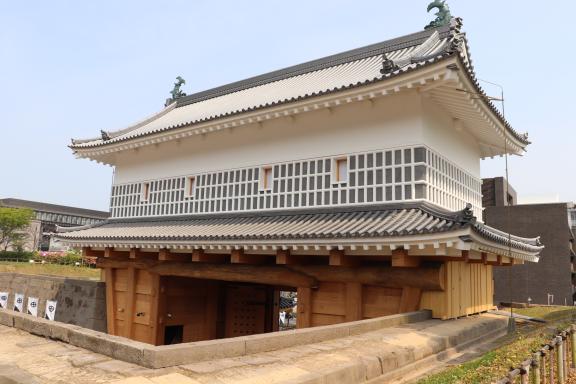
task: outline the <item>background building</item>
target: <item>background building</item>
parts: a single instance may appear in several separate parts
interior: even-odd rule
[[[484,220],[486,224],[504,231],[510,231],[520,236],[533,237],[541,236],[541,242],[545,245],[539,263],[529,263],[511,268],[494,268],[495,295],[494,302],[511,301],[526,302],[530,299],[537,304],[562,304],[573,305],[574,299],[573,234],[572,230],[576,217],[576,212],[572,203],[528,204],[516,205],[516,192],[511,187],[506,191],[506,181],[503,177],[483,179],[483,190]]]
[[[65,227],[70,227],[96,224],[103,221],[109,217],[109,212],[64,206],[39,202],[23,200],[12,198],[0,199],[0,207],[17,208],[24,208],[33,209],[36,218],[31,222],[24,247],[26,251],[40,250],[44,251],[53,250],[59,250],[60,246],[52,241],[51,234],[56,232],[56,226]]]

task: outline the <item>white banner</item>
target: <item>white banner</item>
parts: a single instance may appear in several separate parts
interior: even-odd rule
[[[46,305],[45,313],[45,317],[43,318],[53,321],[55,320],[55,316],[57,301],[55,301],[47,300]]]
[[[14,306],[13,310],[17,312],[23,312],[24,296],[24,294],[22,294],[16,293],[15,296],[14,302]]]
[[[28,300],[27,310],[27,314],[37,317],[38,311],[38,307],[39,299],[37,298],[29,297]]]
[[[0,309],[7,309],[8,305],[9,292],[0,292]]]

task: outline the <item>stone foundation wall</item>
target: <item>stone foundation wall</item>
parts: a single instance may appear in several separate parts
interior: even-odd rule
[[[61,322],[76,325],[105,333],[107,329],[106,321],[105,282],[58,277],[29,275],[13,273],[0,273],[0,292],[9,292],[8,309],[12,309],[14,305],[15,293],[21,293],[25,295],[24,309],[26,306],[28,297],[39,297],[38,317],[44,317],[46,300],[57,300],[57,306],[55,320]]]

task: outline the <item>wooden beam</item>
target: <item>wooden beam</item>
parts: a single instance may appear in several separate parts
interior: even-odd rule
[[[276,264],[283,265],[290,265],[299,264],[300,262],[300,258],[296,256],[291,254],[289,250],[277,250],[276,255]]]
[[[391,260],[392,264],[392,267],[418,267],[420,264],[420,257],[413,256],[409,256],[407,250],[403,249],[396,249],[392,251],[392,256]]]
[[[82,250],[82,256],[89,257],[103,257],[104,255],[104,251],[100,250],[93,250],[92,248],[88,247],[83,247]]]
[[[174,253],[172,252],[168,249],[160,249],[158,255],[158,260],[163,261],[187,261],[191,260],[191,256],[190,254],[182,253]]]
[[[116,335],[115,322],[115,314],[116,310],[114,290],[114,270],[111,268],[105,268],[105,275],[106,285],[105,283],[106,291],[106,300],[107,322],[107,328],[108,334]]]
[[[192,262],[215,263],[224,263],[229,261],[230,256],[223,254],[218,254],[206,253],[203,249],[198,249],[193,251],[192,256]]]
[[[276,265],[213,264],[172,262],[160,262],[148,260],[123,261],[119,260],[98,259],[97,266],[103,268],[127,268],[132,265],[136,268],[146,269],[161,275],[180,276],[204,279],[210,279],[227,281],[248,282],[295,287],[316,287],[317,281],[338,282],[352,282],[396,288],[402,288],[406,286],[418,287],[424,290],[444,290],[444,266],[409,268],[385,267],[338,267],[322,265],[292,265],[288,266]]]
[[[112,247],[106,247],[104,250],[104,255],[102,255],[106,258],[125,259],[129,258],[130,252],[128,251],[118,251],[116,250]]]
[[[136,248],[131,248],[130,250],[129,259],[139,259],[144,258],[149,255],[150,255],[150,253],[142,252],[140,249]]]
[[[358,283],[346,283],[346,309],[345,313],[346,321],[356,321],[362,319],[362,284]]]
[[[403,288],[400,303],[400,307],[399,312],[402,313],[417,311],[419,309],[422,290],[420,288],[416,288],[407,286]]]
[[[329,254],[329,266],[341,266],[350,267],[359,265],[359,259],[345,254],[343,250],[331,250]]]
[[[161,262],[145,260],[125,261],[102,259],[98,259],[97,266],[103,268],[127,268],[131,266],[135,268],[145,269],[153,273],[156,273],[162,276],[177,276],[201,279],[206,279],[227,281],[256,283],[272,285],[282,285],[294,287],[316,287],[318,284],[315,278],[302,272],[292,270],[286,267],[273,265],[269,266],[259,266],[239,264],[212,264],[177,262]]]
[[[268,258],[268,255],[252,254],[246,254],[243,249],[231,250],[230,262],[234,264],[262,264],[266,262]]]
[[[298,287],[297,292],[297,329],[311,327],[311,321],[312,309],[311,305],[312,303],[312,293],[310,288],[306,287]]]

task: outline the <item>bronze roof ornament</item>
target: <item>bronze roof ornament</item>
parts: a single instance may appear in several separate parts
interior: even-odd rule
[[[172,97],[168,99],[167,100],[165,105],[167,106],[168,105],[174,101],[187,95],[186,94],[186,93],[181,90],[182,85],[186,83],[184,79],[180,76],[176,76],[176,81],[172,90],[170,93]]]
[[[449,25],[450,21],[452,18],[449,7],[445,0],[434,0],[428,5],[427,10],[429,12],[433,9],[438,9],[438,11],[435,15],[436,19],[429,23],[424,29],[429,29],[436,28]]]
[[[384,53],[382,57],[383,61],[383,66],[381,70],[380,69],[380,73],[384,75],[389,74],[399,69],[399,66],[395,64],[393,60],[389,59],[385,53]]]

